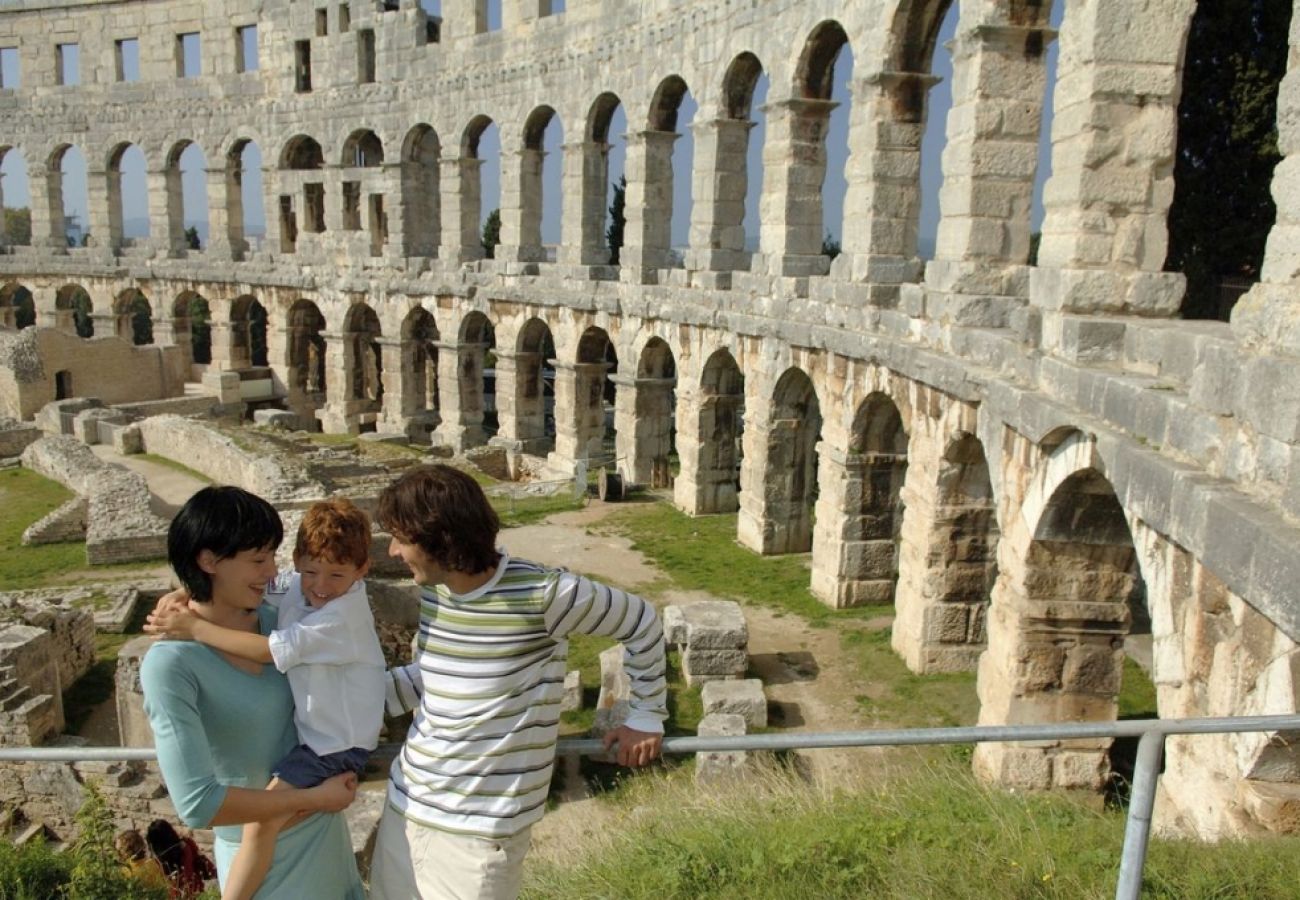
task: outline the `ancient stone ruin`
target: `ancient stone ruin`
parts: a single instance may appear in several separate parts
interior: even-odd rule
[[[811,589],[832,606],[893,602],[895,649],[917,673],[978,668],[982,724],[1113,719],[1126,640],[1149,628],[1160,715],[1168,717],[1297,712],[1300,559],[1300,205],[1300,28],[1279,103],[1277,214],[1261,276],[1225,323],[1177,321],[1184,277],[1164,270],[1183,44],[1195,5],[1185,0],[1103,0],[1065,5],[1059,31],[1048,25],[1056,0],[972,0],[959,6],[937,243],[930,261],[919,255],[920,151],[935,34],[950,2],[570,0],[554,15],[549,0],[503,0],[502,28],[488,31],[486,0],[445,0],[433,18],[414,0],[367,2],[69,0],[10,4],[0,14],[0,55],[17,62],[18,84],[0,84],[0,154],[21,154],[30,184],[32,240],[0,255],[0,307],[8,324],[30,315],[36,324],[0,336],[0,414],[28,421],[47,403],[92,395],[109,405],[202,393],[222,404],[269,407],[331,433],[398,433],[459,451],[489,442],[563,477],[613,457],[630,483],[665,484],[674,454],[673,501],[689,515],[738,511],[737,539],[758,554],[811,553]],[[1267,734],[1171,740],[1158,808],[1166,826],[1209,836],[1245,834],[1291,821],[1300,796],[1293,751]],[[979,747],[979,776],[1015,788],[1096,788],[1107,775],[1107,741]],[[853,53],[843,249],[832,263],[821,249],[833,61]],[[673,151],[686,92],[697,101],[689,247],[672,247]],[[1030,265],[1030,208],[1046,79],[1044,47],[1059,45],[1042,243]],[[615,263],[606,240],[611,122],[626,118],[626,235]],[[501,136],[500,242],[487,259],[482,239],[482,139],[491,125]],[[544,132],[563,126],[559,245],[542,244]],[[180,158],[200,150],[208,200],[206,246],[188,242]],[[150,237],[124,235],[123,158],[143,154]],[[88,171],[88,238],[69,247],[64,171],[74,148]],[[258,149],[266,236],[253,235],[244,216],[252,147]],[[762,183],[759,245],[745,246],[744,199],[750,180]],[[758,115],[766,120],[761,176],[746,163],[747,138]]]

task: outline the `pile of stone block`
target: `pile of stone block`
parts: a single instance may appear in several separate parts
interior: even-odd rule
[[[735,601],[708,600],[664,608],[663,619],[666,644],[681,649],[683,670],[689,686],[715,680],[743,678],[748,666],[747,644],[748,638],[747,624],[740,606]]]

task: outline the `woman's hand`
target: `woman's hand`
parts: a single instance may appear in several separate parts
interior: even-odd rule
[[[187,592],[181,588],[168,593],[159,599],[154,609],[148,616],[143,629],[145,633],[159,635],[172,639],[187,640],[194,640],[194,626],[201,620],[189,610],[191,601]]]
[[[331,777],[315,787],[306,789],[305,793],[313,795],[307,799],[311,802],[310,811],[323,812],[339,812],[348,807],[355,799],[359,779],[355,773],[349,772]]]

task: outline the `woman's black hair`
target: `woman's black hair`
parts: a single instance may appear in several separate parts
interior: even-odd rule
[[[198,557],[203,550],[211,551],[218,559],[226,559],[246,550],[267,549],[274,551],[283,540],[283,525],[278,513],[267,501],[243,489],[230,486],[214,486],[201,489],[188,500],[172,520],[168,533],[168,559],[180,582],[194,600],[206,602],[211,600],[212,586],[211,577],[198,566]]]

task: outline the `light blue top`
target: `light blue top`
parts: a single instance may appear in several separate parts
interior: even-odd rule
[[[261,790],[269,782],[271,769],[297,742],[293,701],[287,678],[268,663],[257,676],[230,665],[215,649],[193,641],[159,641],[146,654],[141,665],[140,677],[163,778],[182,822],[192,827],[207,827],[223,802],[228,785]],[[365,900],[346,824],[342,814],[317,814],[279,834],[271,868],[255,900],[297,900],[308,897],[330,900]],[[238,825],[213,827],[216,863],[222,883],[237,850],[243,829]],[[260,632],[266,635],[275,625],[276,609],[265,605],[259,611]]]

